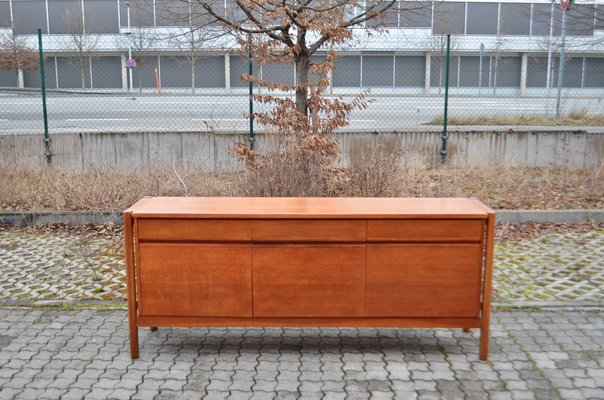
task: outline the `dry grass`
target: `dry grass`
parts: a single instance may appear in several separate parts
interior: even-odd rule
[[[418,168],[407,170],[400,195],[414,197],[475,197],[496,209],[577,209],[604,208],[604,191],[603,166],[595,170],[563,168],[486,167],[468,167],[453,169],[444,168],[430,169]]]
[[[482,115],[470,117],[449,117],[447,121],[449,125],[459,125],[464,126],[477,125],[490,126],[488,125],[501,126],[604,126],[604,116],[589,116],[586,110],[572,110],[569,114],[558,119],[551,117],[547,117],[535,115],[504,116],[496,115]],[[428,125],[442,125],[443,121],[441,117],[431,121]]]
[[[193,170],[177,170],[182,182],[172,169],[124,173],[112,170],[97,170],[78,172],[44,168],[37,169],[0,166],[3,172],[0,176],[0,210],[63,210],[114,211],[126,208],[143,196],[329,196],[476,197],[495,209],[563,209],[604,208],[604,164],[596,169],[496,167],[456,168],[401,167],[399,161],[400,154],[375,156],[367,159],[350,169],[336,169],[328,163],[310,166],[304,157],[296,158],[287,153],[278,153],[264,160],[260,167],[241,173],[216,174]]]
[[[248,151],[246,147],[239,147],[235,152],[245,164],[245,170],[238,175],[240,187],[245,196],[262,197],[321,197],[330,195],[329,184],[332,179],[333,163],[337,152],[334,141],[314,140],[320,136],[297,137],[293,135],[274,135],[269,138],[269,150],[261,153]]]
[[[236,179],[231,175],[205,173],[197,170],[161,169],[126,172],[109,169],[94,169],[82,172],[43,167],[37,168],[0,165],[3,172],[0,176],[0,209],[9,210],[70,210],[111,211],[122,210],[144,196],[230,196],[239,194],[236,190]]]

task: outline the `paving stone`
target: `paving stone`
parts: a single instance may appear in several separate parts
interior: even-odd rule
[[[422,380],[414,380],[414,386],[416,390],[421,391],[436,391],[436,382],[432,381]]]
[[[89,393],[85,395],[84,399],[93,399],[95,400],[108,399],[113,389],[97,388],[93,388]]]
[[[238,400],[246,400],[251,398],[252,397],[252,393],[248,391],[243,391],[231,390],[228,397],[229,399]]]
[[[321,390],[324,392],[344,392],[345,385],[346,385],[344,381],[323,381],[322,383]]]
[[[155,399],[160,400],[176,400],[181,398],[182,392],[173,390],[165,389],[166,390],[161,390],[159,394],[155,397]]]
[[[514,400],[531,400],[536,398],[534,393],[530,391],[516,390],[512,390],[510,391]]]
[[[283,400],[290,399],[298,398],[299,396],[298,392],[296,391],[284,391],[280,390],[276,392],[275,393],[275,399]]]
[[[131,397],[131,399],[136,400],[153,399],[158,393],[159,392],[155,390],[141,389],[139,388],[135,394]]]
[[[66,400],[73,400],[80,399],[84,398],[87,393],[90,392],[90,389],[70,388],[63,394],[62,393],[61,400],[65,399]]]
[[[32,337],[51,345],[52,350],[36,349],[36,357],[16,369],[6,369],[10,357],[0,369],[0,398],[24,397],[41,398],[64,392],[64,398],[168,398],[172,396],[184,398],[226,398],[235,395],[245,398],[297,398],[343,398],[381,398],[495,398],[602,398],[601,373],[604,351],[600,335],[595,329],[604,319],[604,310],[494,312],[492,327],[508,334],[491,337],[491,362],[477,362],[477,336],[464,334],[458,330],[383,330],[319,330],[315,329],[291,330],[302,346],[296,348],[282,347],[284,330],[249,330],[262,340],[251,344],[246,342],[247,330],[206,329],[197,339],[197,330],[163,328],[157,337],[141,332],[141,360],[130,361],[126,341],[119,346],[104,346],[118,332],[128,333],[124,310],[91,311],[86,314],[89,338],[84,340],[75,331],[73,340],[82,344],[73,348],[70,341],[54,339],[52,335],[61,336],[62,329],[47,330],[49,324],[59,323],[68,326],[82,318],[80,311],[58,310],[37,310],[39,322],[22,332],[11,332],[11,343],[27,342]],[[556,350],[542,350],[541,341],[550,341],[553,348],[559,342],[549,332],[557,331],[559,323],[569,332],[559,338],[572,337],[578,347],[567,354]],[[11,320],[13,309],[0,308],[0,336],[9,335],[10,325],[1,324]],[[435,345],[435,337],[442,342],[455,337],[456,344],[441,350]],[[29,350],[27,346],[15,346],[13,351],[0,348],[0,356]],[[281,371],[279,367],[297,359],[305,361],[291,364],[290,368]],[[329,343],[328,352],[322,353],[322,342]],[[333,344],[342,342],[357,343],[348,347]],[[94,352],[87,361],[80,358]],[[507,358],[496,357],[505,351]],[[528,335],[534,340],[518,339]]]
[[[387,391],[371,391],[371,395],[370,399],[373,400],[382,400],[393,399],[394,397],[394,393]]]
[[[345,392],[335,392],[325,391],[322,400],[345,400],[347,395]]]
[[[489,394],[490,399],[493,400],[513,400],[513,398],[512,393],[505,391],[491,391]]]
[[[368,392],[363,393],[361,392],[349,392],[347,397],[345,398],[348,400],[365,400],[370,399],[371,394]]]

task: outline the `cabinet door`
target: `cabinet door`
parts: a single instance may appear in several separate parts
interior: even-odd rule
[[[254,317],[347,317],[363,315],[365,274],[365,245],[258,245],[253,248],[253,273]]]
[[[481,253],[479,244],[453,244],[381,245],[372,244],[367,246],[366,305],[366,315],[373,317],[471,317],[479,315],[481,280]]]
[[[251,245],[185,244],[141,243],[139,247],[138,270],[140,282],[139,291],[139,310],[142,316],[252,316],[252,300]]]

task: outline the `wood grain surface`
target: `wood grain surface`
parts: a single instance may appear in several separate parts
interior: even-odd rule
[[[201,219],[180,219],[176,218],[172,219],[143,218],[137,220],[139,232],[139,239],[142,241],[247,241],[251,240],[251,220]]]
[[[366,237],[366,222],[359,220],[303,220],[256,220],[252,221],[252,236],[254,241],[269,241],[288,242],[305,241],[318,242],[352,242],[365,241]]]
[[[252,316],[252,294],[251,245],[168,244],[143,243],[139,245],[140,257],[140,286],[139,290],[140,302],[139,308],[141,315],[172,316]]]
[[[283,317],[238,317],[168,317],[142,316],[138,318],[139,326],[180,326],[184,327],[195,326],[205,327],[209,326],[218,327],[390,327],[413,328],[462,328],[466,327],[477,328],[481,326],[481,318],[429,317],[414,318],[396,317],[388,318],[366,317],[337,317],[319,318],[315,317],[307,318]]]
[[[303,219],[329,218],[352,219],[381,218],[466,219],[486,219],[489,209],[477,200],[462,198],[252,198],[222,197],[218,198],[190,197],[156,197],[141,200],[128,210],[132,212],[134,217],[161,218],[238,218],[264,219],[268,218]]]
[[[373,317],[401,316],[410,317],[470,317],[479,316],[480,305],[481,253],[479,244],[447,244],[410,245],[403,244],[369,244],[367,248],[366,303],[366,315]]]
[[[258,245],[253,247],[253,268],[254,316],[265,317],[341,317],[364,316],[365,266],[365,245]]]
[[[138,356],[137,326],[337,326],[436,327],[481,328],[480,359],[487,358],[495,216],[493,211],[477,200],[452,198],[176,198],[159,197],[142,199],[124,213],[131,355]]]
[[[407,242],[458,241],[471,241],[480,242],[484,234],[484,221],[480,220],[456,220],[452,219],[436,220],[415,219],[413,220],[371,220],[367,221],[367,241],[403,241]]]

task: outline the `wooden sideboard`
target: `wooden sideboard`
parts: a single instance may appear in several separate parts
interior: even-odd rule
[[[477,200],[453,198],[177,198],[144,198],[124,212],[130,346],[132,359],[139,356],[138,327],[181,326],[314,326],[481,328],[479,359],[487,360],[495,213]]]

